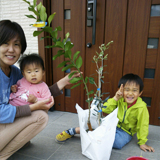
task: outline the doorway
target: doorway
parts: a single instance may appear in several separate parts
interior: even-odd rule
[[[160,125],[160,84],[159,86],[160,78],[160,45],[159,39],[160,35],[159,31],[160,25],[160,15],[155,15],[155,9],[160,6],[160,0],[120,0],[96,0],[96,17],[94,17],[94,1],[90,0],[47,0],[46,4],[48,12],[49,13],[57,12],[52,25],[53,28],[61,26],[62,30],[58,35],[63,38],[68,31],[70,34],[70,39],[74,46],[72,52],[80,51],[83,59],[83,64],[81,70],[84,76],[89,76],[95,74],[96,66],[93,64],[92,59],[96,52],[99,52],[99,46],[102,44],[106,44],[113,39],[113,43],[106,53],[108,53],[108,60],[103,63],[108,66],[104,69],[108,72],[104,75],[104,84],[102,84],[102,92],[109,92],[110,97],[113,97],[118,88],[117,87],[119,79],[125,74],[130,73],[138,74],[142,79],[144,83],[144,91],[142,97],[147,104],[150,116],[150,124],[156,125]],[[61,111],[76,112],[75,105],[77,102],[82,108],[87,109],[86,97],[83,84],[71,90],[69,85],[63,91],[63,95],[55,98],[55,109]],[[56,66],[65,59],[61,57],[52,62],[51,58],[57,51],[55,48],[51,50],[45,50],[45,54],[40,51],[40,53],[45,57],[47,71],[46,76],[46,82],[50,85],[56,82],[67,74],[60,69]],[[89,89],[96,89],[93,85],[89,85]],[[92,17],[96,19],[95,27]],[[52,43],[45,40],[44,44]]]

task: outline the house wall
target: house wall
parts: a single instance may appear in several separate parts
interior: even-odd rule
[[[12,21],[14,21],[20,24],[22,27],[25,33],[27,42],[27,48],[25,52],[26,53],[38,53],[38,41],[37,37],[33,37],[33,31],[37,29],[28,25],[35,23],[34,22],[36,21],[34,19],[30,19],[25,16],[25,15],[29,15],[31,14],[28,10],[28,4],[24,2],[21,0],[0,0],[0,20],[8,19]],[[27,1],[33,2],[33,0],[29,0]]]

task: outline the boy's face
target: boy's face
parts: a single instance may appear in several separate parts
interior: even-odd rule
[[[23,75],[27,81],[33,84],[37,84],[42,82],[42,77],[43,79],[44,72],[41,66],[40,65],[32,64],[28,64],[30,65],[26,65],[23,72]]]
[[[133,82],[127,82],[124,87],[123,94],[124,99],[128,106],[132,104],[136,99],[137,101],[137,98],[141,95],[143,91],[141,93],[140,90],[140,86]]]

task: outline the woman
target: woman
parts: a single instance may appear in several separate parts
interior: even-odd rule
[[[23,54],[27,46],[25,37],[24,32],[20,25],[15,22],[11,22],[10,20],[2,20],[0,23],[0,159],[5,160],[18,150],[28,142],[42,130],[46,127],[48,121],[48,117],[47,113],[42,110],[48,110],[54,105],[53,97],[57,96],[61,94],[61,90],[65,85],[69,84],[68,76],[66,76],[50,87],[49,86],[52,95],[49,99],[43,100],[30,105],[18,106],[13,106],[8,103],[10,93],[10,89],[13,84],[16,84],[17,81],[23,77],[19,69],[14,65],[20,57],[20,54]]]

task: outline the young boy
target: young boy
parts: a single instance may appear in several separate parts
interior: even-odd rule
[[[125,74],[120,80],[118,86],[119,90],[116,93],[114,97],[109,99],[108,101],[104,103],[102,111],[108,114],[118,107],[118,114],[117,116],[119,120],[116,131],[115,140],[113,146],[113,148],[120,149],[124,146],[130,141],[131,141],[132,137],[135,133],[137,133],[138,143],[140,147],[143,151],[153,151],[154,153],[154,149],[150,146],[146,145],[148,133],[149,121],[149,117],[148,110],[146,104],[140,97],[143,91],[143,82],[139,76],[138,75],[130,74]],[[77,133],[81,133],[79,127],[75,128],[72,128],[66,131],[64,131],[56,136],[56,141],[59,142],[63,142],[68,139],[72,137],[72,136]]]

